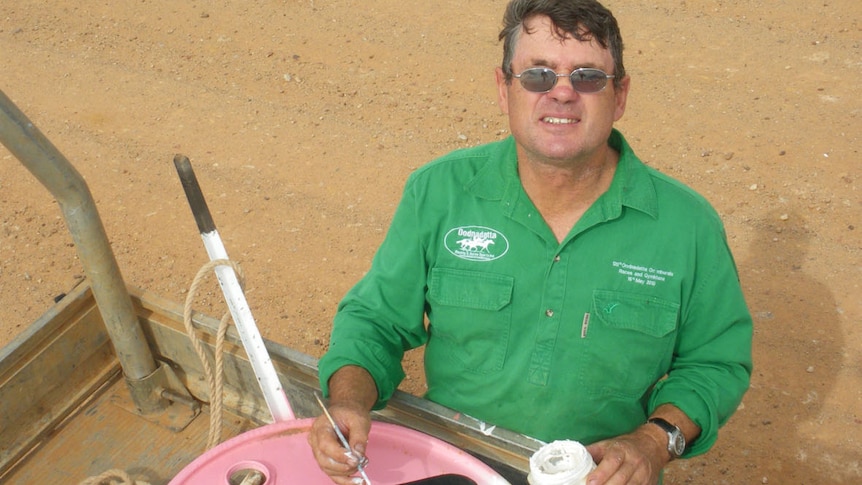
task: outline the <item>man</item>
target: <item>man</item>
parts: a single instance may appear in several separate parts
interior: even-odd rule
[[[412,173],[387,235],[365,277],[344,297],[335,318],[330,348],[320,362],[321,386],[330,397],[331,409],[356,453],[346,457],[327,422],[317,420],[309,439],[321,468],[339,484],[349,484],[359,456],[364,455],[372,408],[383,408],[404,375],[400,364],[404,350],[425,345],[427,398],[493,424],[544,440],[571,439],[585,443],[599,467],[587,478],[590,484],[653,484],[659,480],[661,469],[673,458],[707,452],[748,387],[751,368],[751,322],[719,217],[704,199],[683,185],[643,165],[613,124],[623,116],[631,82],[623,67],[621,37],[613,15],[594,0],[512,0],[503,19],[504,59],[496,74],[500,107],[509,119],[512,136],[499,142],[454,152]]]

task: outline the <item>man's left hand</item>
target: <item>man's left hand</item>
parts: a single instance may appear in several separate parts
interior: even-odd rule
[[[667,439],[663,431],[651,425],[641,427],[629,434],[594,443],[587,448],[598,466],[587,478],[587,485],[655,485],[658,481],[662,469],[670,460],[670,456],[667,450],[666,444],[662,445],[662,439]]]

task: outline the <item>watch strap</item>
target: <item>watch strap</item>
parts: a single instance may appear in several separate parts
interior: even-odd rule
[[[661,428],[668,433],[672,433],[680,430],[677,427],[664,419],[660,418],[650,418],[647,422],[658,425]]]

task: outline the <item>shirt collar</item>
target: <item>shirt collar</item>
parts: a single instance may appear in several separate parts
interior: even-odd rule
[[[618,165],[610,187],[596,202],[593,209],[598,210],[598,216],[605,221],[620,216],[623,205],[640,211],[657,218],[657,199],[650,170],[636,155],[621,133],[617,129],[613,129],[608,141],[609,145],[620,153]],[[498,161],[498,163],[486,163],[465,188],[478,197],[490,200],[515,201],[523,191],[517,173],[517,158],[516,145],[513,137],[509,135],[506,139],[486,145],[488,161]]]
[[[468,183],[466,187],[468,191],[481,198],[491,200],[511,199],[512,191],[521,187],[517,171],[517,154],[514,139],[511,135],[505,139],[491,143],[485,146],[488,163],[478,170],[475,176]]]
[[[655,218],[658,216],[658,206],[656,193],[651,170],[639,159],[621,133],[614,128],[609,138],[609,145],[620,153],[618,164],[612,183],[608,190],[597,202],[605,205],[607,209],[614,207],[618,216],[621,207],[624,206],[641,211]]]

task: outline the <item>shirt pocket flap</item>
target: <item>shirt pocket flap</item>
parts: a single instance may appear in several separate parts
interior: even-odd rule
[[[654,337],[664,337],[676,329],[680,307],[679,303],[660,299],[652,296],[603,290],[594,290],[593,297],[593,314],[601,320],[606,326],[622,329],[635,330]]]
[[[497,311],[503,308],[511,302],[514,283],[514,279],[510,276],[464,270],[445,268],[432,268],[429,284],[430,299],[438,304],[491,311]]]

